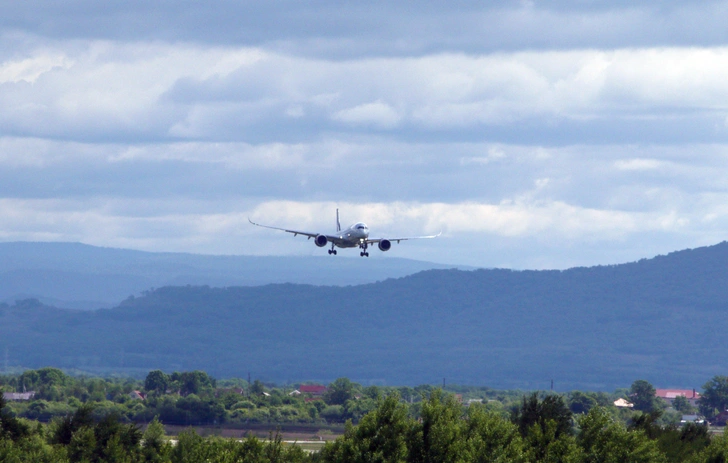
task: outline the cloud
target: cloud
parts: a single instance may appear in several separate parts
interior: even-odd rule
[[[35,239],[76,241],[141,249],[219,253],[316,253],[319,249],[249,227],[247,214],[276,223],[330,229],[337,206],[348,220],[364,220],[387,236],[446,232],[440,239],[397,248],[397,255],[458,263],[541,267],[614,262],[724,239],[726,223],[728,67],[728,33],[722,23],[728,10],[726,2],[577,2],[573,1],[422,4],[380,2],[332,6],[318,2],[221,2],[213,8],[191,3],[125,1],[60,3],[34,0],[4,5],[0,27],[0,240]]]
[[[7,61],[0,64],[0,84],[8,82],[15,83],[22,81],[30,83],[34,83],[40,76],[57,68],[69,68],[73,63],[69,61],[67,57],[62,54],[40,54],[40,55],[16,61]]]
[[[28,52],[28,56],[1,65],[5,82],[0,85],[0,132],[6,135],[61,138],[79,141],[117,141],[216,140],[255,143],[281,141],[308,141],[329,133],[366,133],[373,129],[387,130],[392,137],[411,138],[434,133],[440,139],[455,141],[476,138],[512,142],[511,136],[564,144],[583,142],[585,136],[598,140],[648,137],[678,141],[723,141],[728,138],[724,109],[728,103],[728,48],[669,48],[518,52],[480,55],[440,54],[403,58],[385,58],[339,61],[290,56],[255,48],[202,47],[186,44],[123,44],[114,42],[62,43]]]
[[[728,34],[723,26],[727,7],[724,1],[674,2],[645,1],[637,3],[600,1],[496,2],[459,1],[455,3],[404,4],[380,1],[365,4],[342,3],[333,8],[328,3],[285,1],[271,3],[263,0],[242,2],[219,1],[214,9],[194,2],[107,1],[102,5],[89,0],[61,3],[42,0],[6,3],[0,22],[0,30],[12,32],[21,31],[35,35],[59,39],[184,42],[219,45],[257,46],[309,56],[346,58],[366,56],[407,56],[456,51],[479,54],[500,50],[646,47],[684,45],[705,46],[725,44]]]
[[[343,109],[333,114],[333,119],[357,126],[357,125],[372,126],[380,128],[391,129],[397,126],[401,118],[397,111],[389,105],[380,101],[362,104],[352,108]]]
[[[648,171],[658,169],[664,164],[662,161],[655,159],[625,159],[623,160],[619,160],[615,162],[615,167],[620,170],[635,171]]]

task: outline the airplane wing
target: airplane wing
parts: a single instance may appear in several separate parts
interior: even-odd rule
[[[248,219],[251,224],[261,227],[277,230],[295,234],[293,236],[301,235],[305,236],[309,238],[316,238],[320,233],[307,232],[276,227],[259,224],[254,222],[249,218]],[[329,242],[337,242],[341,241],[341,237],[333,235],[324,235]]]
[[[399,243],[400,241],[418,239],[428,239],[435,238],[440,236],[442,232],[437,233],[436,235],[422,236],[411,237],[393,238],[370,238],[366,240],[366,244],[377,244],[383,241],[395,242]]]

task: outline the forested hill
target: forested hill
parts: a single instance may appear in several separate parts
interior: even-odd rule
[[[660,387],[698,388],[715,374],[728,374],[728,242],[714,246],[679,252],[635,263],[560,271],[458,270],[430,270],[399,279],[351,287],[320,287],[288,284],[253,287],[165,287],[126,301],[114,309],[82,312],[53,309],[30,301],[0,310],[0,349],[8,348],[11,365],[77,367],[92,371],[97,368],[186,370],[203,369],[219,377],[248,375],[274,381],[335,378],[339,376],[390,384],[456,382],[506,387],[547,388],[553,378],[557,389],[610,389],[627,386],[637,379],[646,379]]]
[[[34,298],[58,307],[81,309],[113,308],[130,295],[137,295],[150,288],[171,285],[249,286],[288,282],[321,285],[347,285],[367,283],[407,275],[427,269],[453,267],[445,265],[399,258],[393,255],[381,256],[376,254],[369,260],[360,259],[354,251],[349,258],[344,255],[332,258],[322,250],[320,256],[223,256],[176,253],[158,253],[99,247],[76,243],[10,242],[0,244],[0,302],[13,302],[19,299]]]

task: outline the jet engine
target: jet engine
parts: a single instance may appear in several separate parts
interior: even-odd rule
[[[326,236],[322,235],[317,235],[315,238],[315,242],[316,246],[321,247],[322,247],[326,246],[327,242],[328,242]]]
[[[391,247],[391,243],[389,240],[383,239],[378,243],[378,248],[382,251],[388,251]]]

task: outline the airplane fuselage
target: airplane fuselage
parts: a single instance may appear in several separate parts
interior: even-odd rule
[[[369,229],[366,224],[359,222],[347,228],[347,229],[336,232],[335,236],[339,236],[339,240],[334,241],[335,246],[342,248],[356,248],[360,247],[362,243],[368,239],[369,235]]]

